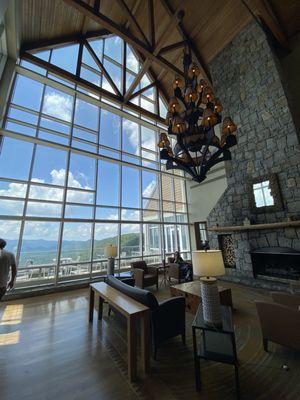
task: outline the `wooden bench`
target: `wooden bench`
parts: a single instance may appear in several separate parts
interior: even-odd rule
[[[139,318],[141,321],[141,352],[142,368],[144,373],[149,373],[150,367],[150,312],[149,308],[125,295],[114,288],[103,282],[90,284],[89,322],[92,323],[93,319],[95,299],[95,295],[99,297],[99,304],[98,319],[101,320],[103,312],[103,302],[105,301],[127,318],[127,340],[128,374],[130,381],[134,381],[137,377],[137,363],[136,340],[136,323]]]

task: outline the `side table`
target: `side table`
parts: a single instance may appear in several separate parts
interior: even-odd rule
[[[201,389],[200,359],[208,360],[233,365],[235,370],[235,381],[237,398],[238,400],[240,395],[239,388],[238,362],[237,358],[235,338],[234,328],[231,308],[227,306],[222,306],[222,326],[212,326],[208,325],[204,322],[202,306],[201,304],[198,309],[192,325],[195,371],[195,375],[196,387],[199,392]],[[202,338],[198,344],[197,331],[202,332]]]

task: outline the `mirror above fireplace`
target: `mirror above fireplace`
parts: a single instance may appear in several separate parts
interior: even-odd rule
[[[248,184],[248,194],[249,204],[251,212],[255,213],[259,213],[274,212],[282,210],[283,208],[282,200],[281,195],[278,178],[276,174],[270,174],[250,180]]]

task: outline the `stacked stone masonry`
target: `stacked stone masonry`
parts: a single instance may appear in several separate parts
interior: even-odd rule
[[[210,68],[213,79],[214,91],[221,101],[224,108],[223,116],[230,115],[238,126],[238,145],[232,149],[232,160],[226,163],[227,188],[208,217],[208,226],[223,226],[242,225],[246,217],[253,220],[257,223],[269,223],[282,221],[292,218],[300,219],[300,150],[296,130],[289,107],[287,98],[281,78],[279,63],[271,49],[265,35],[256,23],[252,22],[212,61]],[[289,247],[300,250],[300,229],[287,229],[252,231],[232,234],[234,241],[236,260],[236,270],[230,270],[229,273],[246,277],[252,277],[252,266],[249,251],[258,247],[280,246]],[[247,194],[247,185],[250,179],[270,174],[277,172],[283,201],[283,211],[263,214],[251,214]],[[210,248],[218,248],[218,234],[210,232]]]

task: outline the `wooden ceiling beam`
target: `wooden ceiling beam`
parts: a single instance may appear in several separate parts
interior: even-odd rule
[[[188,41],[191,49],[194,54],[195,57],[198,65],[201,70],[203,77],[211,84],[212,84],[211,80],[211,76],[208,68],[203,58],[192,39],[189,37],[183,25],[182,21],[179,21],[178,25],[177,23],[177,28],[182,37],[184,41]],[[176,13],[171,6],[168,1],[169,0],[160,0],[167,13],[170,17],[174,19],[178,19]]]
[[[163,47],[159,52],[159,54],[163,54],[174,50],[179,48],[185,46],[186,42],[187,41],[182,41],[175,43],[168,46]]]
[[[86,90],[97,95],[101,95],[119,105],[124,106],[124,101],[123,97],[110,92],[93,84],[86,80],[52,64],[41,59],[26,51],[21,58],[40,67],[46,69],[50,72],[60,77],[76,84],[78,84]],[[164,124],[164,119],[158,115],[142,108],[132,103],[127,103],[126,107],[142,115],[160,123]]]
[[[121,94],[119,90],[115,84],[113,80],[100,60],[97,56],[90,44],[89,44],[87,40],[84,40],[83,42],[88,51],[95,62],[100,69],[107,80],[117,95],[121,96]]]
[[[128,7],[124,0],[117,0],[117,1],[122,9],[124,10],[128,18],[131,23],[136,29],[138,31],[144,42],[147,46],[150,46],[150,44],[144,33],[141,28],[133,14]]]
[[[141,69],[139,71],[134,80],[130,86],[124,97],[124,102],[127,103],[131,96],[134,90],[140,82],[145,73],[147,72],[151,64],[151,61],[148,59],[146,59],[143,64]]]
[[[129,99],[129,101],[133,99],[135,97],[139,95],[148,90],[154,86],[156,86],[156,82],[155,81],[153,82],[141,89],[136,92],[133,93]]]
[[[78,43],[84,39],[103,38],[107,37],[112,36],[112,33],[106,29],[100,29],[102,30],[94,31],[90,32],[84,35],[79,33],[80,34],[75,34],[62,36],[54,39],[41,40],[34,42],[25,43],[21,48],[21,54],[27,51],[38,51],[45,50],[72,44]]]
[[[148,9],[148,32],[150,44],[153,49],[155,46],[155,28],[154,13],[154,9],[153,0],[148,0],[148,5],[147,3]]]
[[[264,23],[271,33],[273,37],[280,46],[285,50],[289,50],[289,44],[286,36],[268,0],[241,0],[243,4],[250,13],[254,19],[256,19],[259,24],[261,24],[261,20]]]
[[[183,72],[162,57],[157,55],[154,55],[151,48],[143,43],[130,32],[126,29],[120,26],[115,22],[101,13],[99,12],[95,12],[95,10],[82,0],[62,0],[73,7],[79,11],[84,15],[90,18],[100,25],[114,33],[122,38],[131,45],[143,54],[152,61],[171,72],[176,74],[183,77]]]

